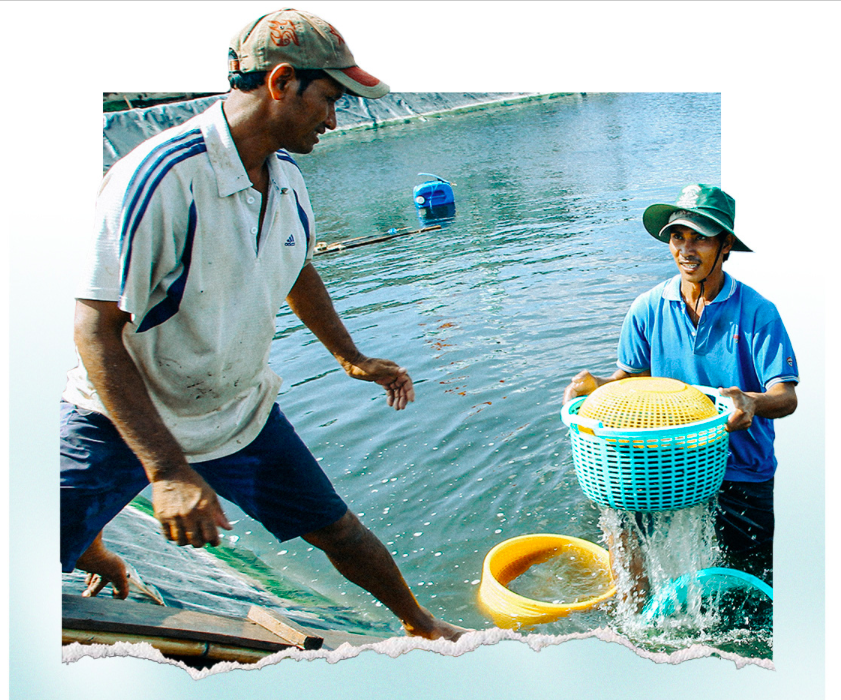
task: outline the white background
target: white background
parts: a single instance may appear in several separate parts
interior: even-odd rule
[[[824,348],[835,339],[827,319],[838,279],[838,99],[838,3],[740,2],[313,2],[296,5],[326,18],[343,33],[361,66],[389,83],[394,91],[709,91],[722,93],[722,186],[738,200],[737,230],[757,253],[732,257],[727,269],[776,302],[795,342],[802,377],[799,412],[779,423],[778,526],[775,579],[775,672],[707,658],[670,667],[643,660],[619,645],[589,640],[535,650],[509,641],[454,658],[417,650],[397,659],[370,653],[336,664],[286,661],[262,671],[238,671],[194,682],[181,670],[135,659],[110,659],[61,665],[56,437],[57,399],[72,364],[72,294],[82,241],[88,235],[101,168],[101,100],[103,91],[225,91],[227,40],[245,23],[280,6],[264,2],[76,3],[2,3],[6,80],[2,104],[2,231],[8,239],[9,311],[9,371],[10,488],[3,493],[10,542],[9,621],[10,693],[12,697],[235,698],[307,695],[328,698],[411,698],[423,693],[452,698],[703,698],[725,694],[741,698],[816,698],[824,694],[824,420],[831,429],[839,412],[824,396],[832,397],[838,381],[824,372]],[[837,621],[833,560],[837,553],[837,480],[831,467],[826,477],[829,554],[827,612]],[[826,463],[839,464],[830,428]],[[838,684],[829,662],[830,683]]]

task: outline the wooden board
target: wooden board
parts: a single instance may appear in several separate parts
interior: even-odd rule
[[[145,641],[170,656],[196,656],[213,661],[228,660],[252,663],[266,655],[294,647],[310,649],[319,647],[324,650],[333,650],[346,643],[357,646],[379,642],[385,638],[344,632],[340,630],[315,629],[304,626],[273,610],[269,611],[281,635],[275,634],[259,624],[249,620],[105,597],[86,598],[76,595],[62,594],[63,643],[110,644],[120,641],[136,643]]]
[[[258,625],[247,620],[220,616],[188,610],[164,607],[131,601],[102,598],[93,598],[64,594],[62,598],[62,627],[67,630],[107,632],[115,635],[124,634],[138,636],[159,637],[236,646],[273,652],[288,648],[292,646]]]
[[[289,620],[278,614],[258,606],[251,606],[248,615],[248,619],[266,629],[284,641],[304,650],[316,650],[321,648],[324,641],[323,637],[315,636],[299,625],[292,625]]]

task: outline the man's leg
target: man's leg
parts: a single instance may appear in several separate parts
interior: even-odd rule
[[[94,597],[106,586],[111,583],[114,597],[124,599],[129,595],[129,586],[128,573],[124,561],[117,555],[106,548],[102,540],[102,533],[100,532],[88,548],[76,561],[76,567],[87,572],[86,581],[86,590],[82,593],[82,597]]]
[[[773,541],[775,525],[773,493],[774,478],[765,482],[741,482],[725,481],[718,494],[716,516],[716,532],[728,566],[755,575],[772,585],[773,577]]]
[[[435,618],[429,611],[419,605],[387,549],[373,533],[365,527],[351,511],[347,510],[344,516],[331,525],[303,536],[304,540],[323,551],[335,567],[345,578],[369,592],[387,607],[398,617],[409,634],[431,639],[442,638],[455,641],[467,630]]]
[[[319,465],[276,405],[260,434],[251,444],[233,455],[192,465],[219,495],[236,504],[281,541],[301,537],[325,552],[336,568],[349,580],[367,590],[397,615],[409,633],[431,638],[457,639],[465,630],[436,619],[418,604],[385,546],[348,510]]]
[[[127,575],[123,561],[107,549],[102,541],[102,528],[122,510],[128,502],[148,484],[142,466],[122,440],[114,427],[106,417],[62,402],[61,407],[60,452],[61,484],[61,555],[62,571],[69,572],[77,567],[89,573],[85,595],[96,595],[109,581],[113,584],[115,596],[124,598],[128,593]]]
[[[648,599],[650,591],[650,583],[646,569],[646,563],[640,540],[640,534],[644,532],[650,535],[651,527],[651,519],[647,513],[603,509],[600,524],[607,541],[611,568],[617,589],[617,596],[624,604],[637,611],[641,611]]]

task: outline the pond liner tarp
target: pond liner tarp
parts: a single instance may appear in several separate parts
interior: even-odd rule
[[[396,121],[408,120],[422,116],[500,102],[516,101],[533,96],[537,93],[392,93],[379,100],[372,100],[346,95],[336,104],[338,130],[369,127]],[[215,96],[157,105],[150,107],[103,113],[103,172],[107,171],[115,162],[145,140],[168,128],[178,125],[204,111],[225,95]]]

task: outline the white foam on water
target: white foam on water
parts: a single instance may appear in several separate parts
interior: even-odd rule
[[[737,621],[732,614],[738,611],[738,602],[725,595],[706,593],[694,575],[700,570],[720,566],[721,553],[716,540],[714,510],[708,503],[690,508],[674,511],[636,515],[604,508],[599,521],[606,546],[611,548],[617,594],[612,604],[613,626],[635,645],[645,649],[670,649],[690,647],[694,644],[745,648],[764,656],[772,646],[771,628],[762,629],[763,619],[751,619],[750,610]],[[648,596],[666,595],[674,604],[672,612],[648,618],[640,613]],[[671,582],[685,575],[689,576],[685,601],[680,603]],[[648,581],[647,592],[640,586],[641,572]]]

